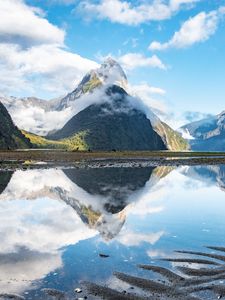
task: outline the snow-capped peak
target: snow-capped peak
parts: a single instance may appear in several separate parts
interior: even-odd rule
[[[110,57],[109,57],[101,64],[100,68],[97,69],[93,71],[99,79],[103,84],[115,84],[125,89],[126,91],[127,87],[127,78],[125,73],[120,65],[120,64]]]

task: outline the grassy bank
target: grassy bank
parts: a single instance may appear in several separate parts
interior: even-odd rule
[[[145,161],[152,162],[158,165],[173,165],[206,164],[225,164],[225,152],[178,152],[162,151],[154,152],[148,151],[107,152],[97,152],[79,151],[47,150],[30,150],[4,151],[0,151],[0,164],[8,163],[13,162],[17,163],[30,162],[40,162],[40,161],[49,163],[54,164],[60,163],[61,164],[71,164],[78,162],[84,161],[90,162],[94,162],[98,161],[100,166],[106,161],[112,160],[113,161]]]

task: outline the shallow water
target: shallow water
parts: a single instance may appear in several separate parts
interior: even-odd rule
[[[172,251],[179,250],[206,251],[202,246],[225,246],[225,166],[203,166],[187,167],[168,167],[146,168],[62,169],[39,169],[10,172],[0,172],[0,293],[10,293],[22,295],[27,299],[48,299],[41,289],[52,288],[67,292],[70,299],[77,299],[73,289],[82,286],[82,281],[88,281],[108,286],[119,291],[129,290],[129,285],[112,276],[114,271],[124,272],[132,275],[155,279],[157,275],[137,268],[137,264],[153,264],[167,267],[171,269],[177,267],[175,262],[158,261],[161,258],[182,256]],[[110,255],[103,258],[98,254]],[[81,292],[80,298],[86,294]]]

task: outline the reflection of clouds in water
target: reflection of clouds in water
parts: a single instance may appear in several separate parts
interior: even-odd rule
[[[183,167],[179,167],[170,179],[171,185],[173,182],[173,188],[177,188],[175,187],[180,186],[184,189],[193,190],[197,190],[205,187],[209,187],[209,182],[205,181],[198,181],[196,180],[197,178],[194,171],[196,167],[192,166],[187,166]],[[188,175],[189,173],[190,177]]]
[[[23,293],[26,289],[31,288],[35,288],[38,283],[34,284],[32,282],[45,277],[49,273],[63,266],[62,265],[61,253],[45,253],[35,252],[29,251],[23,248],[20,248],[17,253],[7,254],[0,255],[0,291],[10,293]]]
[[[44,170],[38,170],[16,171],[13,175],[8,185],[4,191],[0,196],[0,200],[4,200],[25,199],[29,200],[38,198],[42,197],[46,197],[60,200],[60,199],[64,200],[68,198],[72,198],[79,201],[81,203],[86,206],[91,206],[93,210],[98,211],[103,209],[103,205],[107,200],[104,196],[96,195],[92,195],[87,192],[81,188],[69,179],[62,170],[52,169],[48,169]],[[62,193],[64,197],[65,195],[65,199],[62,199]]]
[[[127,201],[128,205],[117,214],[111,214],[105,210],[104,206],[108,198],[97,194],[93,195],[87,192],[68,178],[62,170],[50,169],[43,170],[16,171],[13,175],[10,182],[0,197],[0,234],[1,238],[0,259],[1,268],[0,273],[0,279],[5,280],[0,283],[0,288],[6,292],[20,293],[29,287],[32,281],[41,279],[50,272],[62,266],[61,253],[60,248],[64,247],[95,236],[98,230],[106,240],[112,238],[125,246],[138,246],[143,242],[153,245],[164,235],[163,231],[144,233],[133,231],[126,227],[122,228],[128,215],[144,216],[149,214],[161,212],[164,208],[162,204],[154,205],[164,197],[168,183],[164,178],[165,184],[156,183],[159,178],[152,176],[145,186],[129,194]],[[88,214],[96,212],[100,213],[92,229],[82,222],[79,215],[68,205],[72,201],[78,202],[79,205],[89,209]],[[11,278],[18,279],[9,286],[4,283]],[[21,249],[27,249],[24,253],[26,260],[21,255]],[[12,260],[7,260],[7,255],[11,255]],[[24,279],[30,281],[20,281]]]
[[[60,202],[45,198],[32,201],[17,200],[13,201],[0,201],[0,217],[1,221],[0,226],[1,245],[0,250],[0,280],[0,289],[1,291],[18,293],[28,288],[33,280],[41,279],[50,272],[62,266],[61,253],[60,248],[77,243],[81,240],[87,239],[96,235],[95,231],[90,229],[81,222],[78,216],[74,212],[72,208]],[[8,284],[5,282],[11,278],[17,279]],[[22,280],[30,280],[29,282]]]
[[[164,232],[162,231],[161,231],[154,233],[145,233],[147,234],[132,231],[128,229],[123,229],[116,238],[117,241],[126,246],[139,246],[141,243],[145,242],[150,244],[153,245],[163,236]]]
[[[37,170],[17,171],[14,173],[9,183],[4,192],[0,197],[0,199],[6,200],[7,199],[11,200],[18,199],[29,199],[27,200],[38,198],[46,191],[46,196],[49,196],[48,192],[47,187],[52,187],[63,186],[67,189],[70,189],[70,185],[68,184],[68,180],[61,175],[62,171],[54,169],[49,169],[47,170]]]
[[[161,201],[163,201],[165,196],[168,191],[168,187],[169,183],[166,179],[167,178],[163,178],[159,181],[160,178],[156,178],[154,175],[146,184],[143,189],[137,192],[133,195],[130,197],[132,197],[134,201],[130,205],[126,207],[126,211],[127,215],[131,215],[140,216],[144,217],[150,214],[162,212],[165,209],[164,204],[159,203],[158,205],[155,205],[155,201],[157,203]],[[166,176],[170,176],[171,172],[169,175]]]
[[[168,252],[165,252],[159,249],[152,249],[147,251],[147,255],[151,258],[167,257],[168,256]]]
[[[0,226],[1,244],[0,253],[14,252],[21,246],[28,248],[28,249],[45,253],[55,253],[60,248],[67,245],[74,244],[81,240],[94,236],[95,232],[87,228],[80,220],[78,216],[74,213],[73,209],[63,203],[48,199],[41,199],[27,202],[22,200],[8,201],[0,201],[0,217],[1,221]]]
[[[213,165],[209,166],[205,165],[207,166],[201,166],[187,167],[182,169],[182,173],[188,177],[192,178],[192,179],[196,180],[196,182],[196,186],[206,186],[213,186],[218,185],[223,191],[225,188],[225,166],[223,165]],[[201,181],[199,182],[197,182],[197,181]]]

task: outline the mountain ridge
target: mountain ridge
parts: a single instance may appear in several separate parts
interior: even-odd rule
[[[191,149],[198,151],[225,151],[225,111],[222,111],[220,114],[204,119],[184,125],[181,129],[189,132],[192,137],[192,140],[190,140]]]

